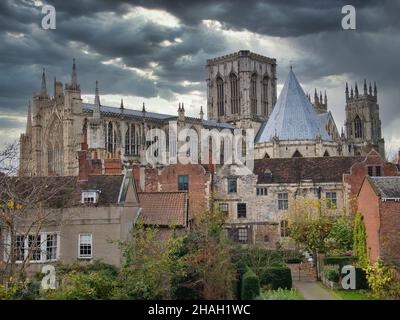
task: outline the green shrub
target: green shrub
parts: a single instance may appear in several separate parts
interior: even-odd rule
[[[340,269],[339,265],[326,265],[323,270],[323,275],[327,280],[335,282],[339,282],[340,274]]]
[[[271,289],[276,290],[279,288],[286,289],[290,289],[292,288],[292,284],[291,269],[286,266],[282,267],[271,267],[267,269],[263,273],[261,277],[261,283],[262,285],[266,285],[271,288]]]
[[[0,300],[36,300],[39,296],[40,283],[34,279],[29,279],[31,280],[26,279],[25,281],[16,283],[17,282],[9,282],[7,290],[4,286],[0,285]]]
[[[294,288],[289,290],[278,288],[280,289],[275,290],[271,290],[261,294],[259,298],[261,300],[301,300],[301,297]]]
[[[244,274],[242,278],[242,282],[241,299],[244,300],[251,300],[259,296],[260,292],[260,282],[258,276],[250,269],[249,268],[245,274]]]
[[[324,261],[325,265],[338,265],[342,268],[345,265],[353,265],[356,260],[357,262],[357,257],[353,256],[328,256],[330,257],[325,257]]]
[[[103,270],[101,271],[93,271],[88,273],[72,271],[63,277],[60,287],[55,290],[48,291],[43,294],[43,297],[48,299],[67,300],[87,300],[110,299],[115,279],[109,276],[108,272]]]

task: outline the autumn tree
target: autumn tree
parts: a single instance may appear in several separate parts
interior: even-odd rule
[[[61,218],[57,213],[57,208],[61,208],[69,201],[69,197],[73,192],[75,179],[71,177],[65,177],[61,179],[57,177],[17,177],[18,149],[17,143],[5,147],[0,153],[0,166],[2,173],[0,177],[0,254],[5,257],[0,266],[0,282],[5,283],[12,281],[22,282],[25,278],[27,269],[33,260],[37,260],[43,254],[40,233],[48,226],[61,223]]]

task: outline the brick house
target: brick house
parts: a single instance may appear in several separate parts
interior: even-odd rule
[[[133,171],[136,183],[140,192],[153,193],[157,193],[162,192],[166,193],[173,192],[183,192],[187,193],[188,203],[188,209],[189,219],[193,219],[195,215],[208,209],[210,204],[210,199],[212,191],[213,170],[209,166],[205,166],[198,164],[175,164],[173,165],[152,167],[148,166],[133,165]]]
[[[400,176],[388,177],[365,177],[357,197],[358,209],[362,215],[366,227],[367,237],[367,246],[369,250],[370,259],[372,262],[376,261],[379,257],[388,260],[400,260]]]

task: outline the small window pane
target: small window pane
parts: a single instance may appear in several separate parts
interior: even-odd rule
[[[186,175],[178,176],[178,191],[188,191],[189,187],[189,177]]]
[[[246,203],[239,203],[238,202],[237,207],[238,218],[246,218],[247,211],[246,208]]]
[[[79,257],[82,258],[91,258],[92,256],[92,235],[90,234],[83,234],[79,235]]]
[[[56,260],[57,258],[57,234],[47,234],[46,241],[46,260]]]
[[[18,261],[23,261],[24,259],[24,251],[25,243],[24,245],[25,239],[26,238],[22,235],[16,235],[14,241],[14,252],[15,260]]]
[[[287,237],[288,235],[288,221],[286,220],[281,220],[280,225],[281,237]]]
[[[37,235],[29,235],[28,238],[28,244],[29,250],[28,254],[30,254],[30,260],[33,261],[40,261],[41,259],[41,242],[40,235],[36,236]]]
[[[248,241],[248,232],[247,228],[239,228],[238,231],[238,242],[243,243],[247,243]]]
[[[219,206],[220,210],[225,213],[228,213],[229,212],[229,208],[227,203],[220,203]]]
[[[237,193],[237,178],[228,178],[228,193]]]
[[[287,210],[288,208],[288,193],[278,193],[278,209],[281,210]]]
[[[337,207],[337,196],[336,192],[327,192],[326,195],[327,208],[330,209],[336,209]]]

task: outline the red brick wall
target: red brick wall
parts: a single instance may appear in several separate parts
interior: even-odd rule
[[[380,213],[381,217],[380,240],[381,254],[382,258],[393,259],[400,259],[400,202],[390,201],[380,202]]]
[[[121,159],[117,158],[113,159],[105,159],[104,162],[105,174],[108,175],[120,175],[122,172],[122,168]]]
[[[174,192],[178,191],[178,175],[187,175],[189,178],[189,189],[188,193],[189,205],[189,216],[193,217],[198,213],[204,211],[207,207],[207,202],[209,198],[211,175],[202,165],[189,165],[178,164],[155,168],[146,167],[145,172],[145,190],[141,191],[150,192]],[[134,166],[133,171],[136,184],[140,190],[141,171],[139,166]]]
[[[380,199],[375,193],[371,186],[367,180],[365,180],[364,184],[363,184],[357,199],[358,207],[359,212],[361,213],[364,219],[367,235],[367,244],[371,261],[375,261],[380,254],[380,216],[379,212],[380,208]]]
[[[366,157],[363,161],[356,163],[351,167],[350,174],[345,174],[343,179],[345,183],[350,186],[350,191],[348,195],[347,194],[348,199],[356,199],[358,193],[361,187],[362,183],[364,179],[368,174],[368,166],[373,166],[375,171],[375,166],[381,166],[381,176],[395,176],[399,174],[397,167],[394,163],[387,162],[373,149]],[[357,209],[357,201],[351,209],[354,213]]]
[[[398,171],[396,165],[392,163],[386,161],[373,149],[366,157],[364,161],[356,163],[351,167],[350,175],[344,175],[344,181],[351,185],[351,196],[353,197],[357,196],[365,176],[368,175],[368,166],[381,166],[381,176],[393,176],[398,175]]]

